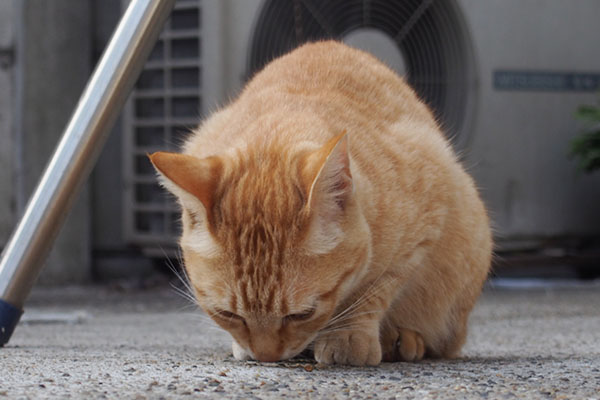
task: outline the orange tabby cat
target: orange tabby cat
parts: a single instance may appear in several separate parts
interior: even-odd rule
[[[491,241],[488,217],[471,178],[465,173],[430,112],[404,81],[371,55],[332,41],[307,44],[269,64],[249,82],[237,100],[207,119],[187,141],[182,154],[159,152],[150,156],[166,187],[177,196],[182,208],[183,232],[180,242],[187,272],[198,302],[213,319],[233,336],[233,351],[235,358],[275,361],[293,357],[312,343],[317,362],[376,366],[379,362],[455,356],[465,340],[468,317],[490,268]]]

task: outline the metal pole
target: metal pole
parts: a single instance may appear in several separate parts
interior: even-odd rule
[[[103,146],[109,131],[113,125],[176,0],[132,0],[129,5],[88,83],[53,155],[21,219],[4,250],[0,262],[0,346],[7,343],[22,313],[22,307],[39,273],[56,236],[82,184],[89,174]]]

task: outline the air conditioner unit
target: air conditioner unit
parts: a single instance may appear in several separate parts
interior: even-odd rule
[[[600,177],[578,173],[574,162],[568,159],[569,140],[581,129],[572,116],[578,105],[595,102],[600,86],[600,54],[598,50],[600,3],[595,0],[568,2],[561,0],[528,1],[511,0],[180,0],[132,95],[124,119],[126,185],[124,230],[127,241],[149,248],[173,245],[178,232],[177,208],[156,185],[153,170],[145,158],[146,152],[175,147],[198,121],[237,94],[247,79],[270,60],[306,41],[334,38],[371,52],[407,78],[422,99],[430,105],[476,181],[489,208],[500,246],[515,241],[522,243],[553,237],[583,237],[600,235]]]

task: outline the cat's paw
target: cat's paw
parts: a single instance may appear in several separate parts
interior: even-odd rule
[[[418,332],[408,329],[399,329],[395,332],[398,334],[383,340],[383,360],[387,362],[404,361],[417,361],[422,360],[425,354],[425,343],[423,337]]]
[[[315,342],[314,352],[316,361],[325,364],[336,364],[360,366],[375,366],[379,364],[381,360],[381,347],[377,333],[367,332],[356,330],[349,330],[323,336],[317,339]]]
[[[251,359],[251,355],[242,347],[234,340],[232,342],[232,350],[234,358],[241,361],[246,361]]]

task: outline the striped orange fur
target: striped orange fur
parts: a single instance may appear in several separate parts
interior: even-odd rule
[[[233,337],[233,354],[239,359],[254,358],[265,362],[290,358],[311,345],[318,362],[374,366],[381,361],[418,360],[425,356],[451,357],[457,354],[465,340],[468,316],[480,292],[490,266],[492,243],[487,214],[471,178],[466,174],[426,105],[420,102],[411,88],[388,68],[368,54],[333,41],[307,44],[270,63],[248,83],[238,99],[211,116],[188,138],[181,154],[157,152],[150,157],[165,187],[177,196],[182,208],[183,232],[180,241],[187,273],[199,305]]]

